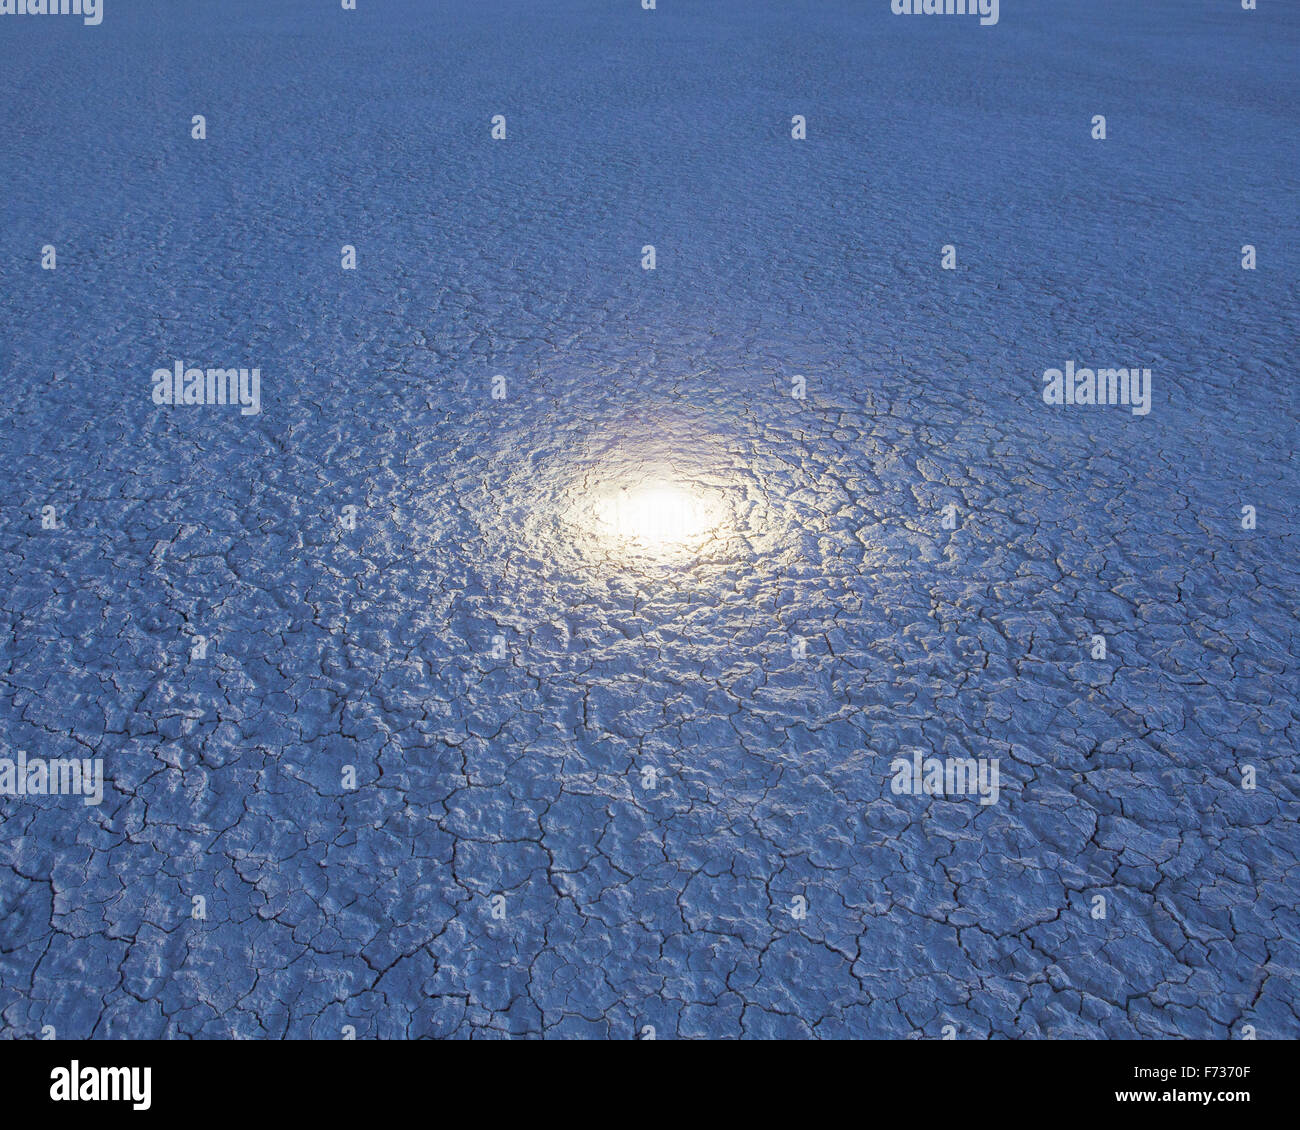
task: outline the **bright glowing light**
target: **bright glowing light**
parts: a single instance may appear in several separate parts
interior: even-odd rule
[[[597,507],[597,515],[603,525],[614,534],[652,549],[670,547],[698,540],[717,526],[717,518],[711,506],[703,499],[685,490],[665,485],[655,485],[647,487],[621,490],[602,499]]]

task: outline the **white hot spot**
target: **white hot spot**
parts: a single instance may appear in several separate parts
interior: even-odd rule
[[[602,499],[597,508],[597,517],[614,535],[652,547],[662,547],[697,539],[711,530],[717,523],[710,507],[700,498],[686,490],[666,485],[655,485],[641,488],[625,489]]]

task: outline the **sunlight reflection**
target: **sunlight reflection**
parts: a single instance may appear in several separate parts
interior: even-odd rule
[[[641,549],[662,555],[690,549],[718,531],[722,521],[721,506],[709,496],[666,483],[651,483],[643,486],[614,490],[596,500],[594,512],[599,531],[604,538],[633,544]]]

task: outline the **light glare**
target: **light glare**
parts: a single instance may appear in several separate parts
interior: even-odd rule
[[[600,518],[616,535],[650,547],[669,546],[697,538],[709,530],[713,522],[709,510],[699,499],[687,491],[667,486],[657,486],[623,491],[606,499],[600,509]]]

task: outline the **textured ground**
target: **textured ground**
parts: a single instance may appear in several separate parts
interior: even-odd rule
[[[1300,1037],[1300,787],[1297,783],[1297,118],[1300,9],[1279,2],[1003,3],[999,26],[890,16],[888,3],[613,2],[331,3],[107,2],[103,26],[19,17],[0,22],[0,373],[0,756],[102,756],[110,783],[100,808],[69,798],[0,798],[0,1034],[83,1037],[596,1036],[879,1036],[1180,1037]],[[689,489],[716,509],[710,537],[669,555],[610,538],[593,515],[601,493],[652,479]],[[174,363],[262,368],[262,413],[154,407],[149,375]],[[888,763],[911,751],[1001,759],[999,803],[894,795]],[[1043,405],[1040,373],[1067,362],[1153,368],[1153,411]],[[1242,244],[1259,246],[1259,271],[1240,269]],[[342,244],[358,247],[359,270],[339,270]],[[808,116],[808,141],[790,140],[791,115]],[[58,271],[39,270],[43,244],[57,245]]]

